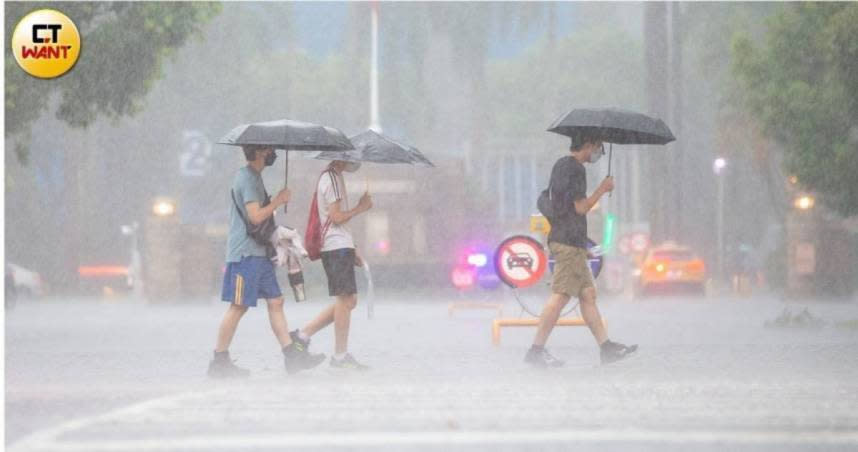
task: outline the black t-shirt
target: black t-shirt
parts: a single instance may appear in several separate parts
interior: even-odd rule
[[[585,215],[580,215],[575,211],[574,202],[578,200],[586,198],[586,172],[583,165],[570,155],[559,159],[553,167],[550,180],[550,186],[555,217],[551,223],[551,231],[548,238],[549,242],[555,242],[586,249],[587,245],[587,223]]]

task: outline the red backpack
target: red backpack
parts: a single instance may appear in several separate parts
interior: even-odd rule
[[[305,237],[304,244],[308,254],[308,258],[312,261],[318,260],[321,256],[321,249],[323,245],[324,238],[331,223],[330,217],[322,227],[320,217],[318,211],[318,203],[317,199],[318,191],[318,185],[324,175],[331,170],[326,170],[320,176],[315,187],[314,193],[310,207],[309,217],[305,231]]]

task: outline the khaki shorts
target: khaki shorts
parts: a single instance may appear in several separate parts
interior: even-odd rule
[[[552,292],[574,297],[579,297],[582,290],[591,287],[595,288],[593,277],[588,262],[587,250],[555,242],[549,242],[549,248],[555,260],[552,284]]]

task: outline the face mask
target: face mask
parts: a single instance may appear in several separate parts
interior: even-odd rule
[[[267,166],[272,166],[276,160],[277,156],[275,152],[273,151],[268,155],[266,156],[264,162],[266,167]]]
[[[361,163],[359,162],[346,162],[344,166],[343,171],[348,172],[355,172],[361,167]]]
[[[598,162],[600,158],[604,155],[604,147],[602,144],[599,149],[594,151],[590,154],[589,161],[592,165]]]

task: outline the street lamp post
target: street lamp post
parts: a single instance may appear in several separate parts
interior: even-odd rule
[[[378,133],[382,132],[379,116],[378,58],[378,2],[374,0],[371,4],[371,51],[370,74],[370,129]]]
[[[724,275],[724,176],[724,171],[727,165],[727,160],[719,156],[713,163],[713,170],[716,176],[718,185],[717,190],[717,267],[718,277],[723,279]]]

